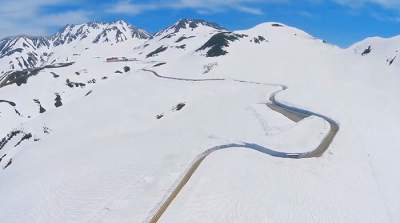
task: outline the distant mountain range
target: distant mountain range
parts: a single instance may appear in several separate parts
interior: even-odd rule
[[[53,63],[62,59],[56,55],[60,48],[80,49],[88,48],[95,44],[104,45],[111,45],[129,42],[132,46],[136,46],[140,45],[144,48],[151,44],[154,52],[147,52],[146,56],[150,57],[160,53],[166,50],[164,45],[170,45],[173,43],[166,43],[164,39],[173,39],[178,43],[189,38],[199,37],[209,40],[206,46],[211,50],[206,54],[209,56],[225,54],[223,50],[217,50],[221,47],[216,45],[226,46],[232,41],[246,37],[238,33],[232,32],[214,23],[202,20],[190,19],[182,19],[174,24],[158,32],[153,35],[121,20],[109,23],[97,23],[93,22],[77,25],[67,25],[60,31],[48,37],[35,37],[23,35],[21,36],[8,37],[0,40],[0,72],[3,73],[14,70],[20,70],[38,67],[44,65]],[[399,37],[395,37],[386,41],[386,40],[378,38],[369,38],[351,47],[358,54],[366,55],[371,51],[371,54],[382,53],[385,61],[390,65],[396,62],[399,52],[398,48],[391,48],[386,47],[387,43],[391,45],[395,45],[399,43]],[[260,34],[259,38],[256,33],[253,33],[253,42],[258,43],[268,40]],[[184,44],[179,45],[175,44],[177,48],[185,48]],[[275,27],[282,26],[276,22]],[[210,34],[219,34],[214,36]],[[367,48],[371,46],[370,51]]]
[[[60,31],[48,37],[17,36],[5,38],[0,41],[0,57],[2,69],[17,70],[37,67],[47,62],[48,57],[52,54],[55,48],[62,46],[68,46],[72,47],[76,46],[78,42],[86,44],[89,46],[92,44],[111,43],[112,44],[126,41],[143,40],[151,38],[150,34],[142,30],[130,25],[123,21],[121,20],[111,23],[89,23],[78,25],[67,25]]]

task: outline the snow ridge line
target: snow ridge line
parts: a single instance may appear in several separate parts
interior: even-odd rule
[[[195,158],[192,162],[190,166],[176,182],[167,193],[167,194],[152,212],[151,216],[144,222],[153,223],[157,223],[161,217],[193,175],[205,158],[217,151],[230,148],[245,148],[253,150],[276,157],[294,159],[314,158],[321,157],[328,148],[339,130],[339,124],[329,117],[303,109],[288,105],[286,105],[276,100],[276,95],[281,92],[287,90],[287,86],[279,84],[272,84],[239,80],[233,79],[233,81],[237,82],[253,84],[259,84],[271,86],[278,86],[282,88],[272,93],[269,99],[271,102],[266,104],[272,109],[291,119],[300,120],[304,119],[305,117],[314,116],[324,119],[330,124],[330,131],[324,138],[316,149],[310,152],[304,153],[288,153],[276,151],[270,149],[254,143],[243,142],[240,144],[234,143],[216,146],[206,150]],[[166,79],[182,81],[193,81],[197,82],[204,81],[225,81],[230,79],[219,78],[217,79],[192,79],[169,77],[160,75],[155,71],[147,69],[141,69],[144,71],[152,73],[155,77]]]

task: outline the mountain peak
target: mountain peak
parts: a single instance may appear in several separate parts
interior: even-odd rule
[[[64,44],[68,44],[77,40],[81,40],[88,39],[94,43],[111,42],[122,42],[127,40],[131,38],[142,39],[146,39],[150,38],[150,34],[143,30],[137,28],[129,24],[123,20],[117,20],[117,21],[105,23],[91,22],[75,25],[68,25],[64,27],[61,31],[55,34],[51,38],[55,46]]]
[[[117,20],[108,24],[111,25],[115,25],[119,24],[120,25],[129,26],[129,24],[124,20]]]
[[[236,32],[243,32],[250,35],[264,35],[267,37],[267,35],[270,39],[274,39],[281,40],[284,36],[286,40],[286,38],[295,36],[298,37],[305,39],[315,39],[313,36],[300,29],[276,22],[265,22],[257,25],[247,30],[241,30]]]
[[[179,29],[182,28],[196,28],[200,25],[207,26],[217,29],[224,30],[224,28],[219,25],[215,23],[200,19],[192,19],[184,18],[186,19],[182,19],[175,23],[174,26]]]
[[[0,58],[11,55],[16,52],[22,52],[23,48],[28,49],[35,50],[41,47],[49,47],[50,44],[46,37],[35,36],[21,35],[16,35],[18,36],[14,36],[3,38],[5,39],[0,40]]]
[[[181,31],[182,30],[190,29],[191,30],[201,27],[207,27],[216,30],[225,30],[224,28],[219,25],[215,23],[200,19],[192,19],[184,18],[186,19],[181,19],[172,25],[166,28],[155,34],[155,36],[168,35],[172,35]]]

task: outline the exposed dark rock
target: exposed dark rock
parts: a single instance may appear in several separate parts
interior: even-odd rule
[[[177,46],[176,47],[176,48],[181,49],[185,49],[186,47],[186,45],[184,43],[183,45]]]
[[[92,93],[92,90],[89,91],[84,95],[87,96]]]
[[[254,40],[255,43],[260,44],[261,42],[268,41],[262,36],[257,36],[259,37],[255,37]]]
[[[20,130],[13,130],[0,140],[0,150],[4,148],[4,147],[11,139],[19,134],[23,134],[24,133]]]
[[[218,63],[216,62],[212,63],[210,63],[203,66],[204,71],[203,74],[207,74],[208,73],[218,65]]]
[[[185,107],[186,104],[184,103],[179,103],[175,108],[176,111],[180,111],[183,107]]]
[[[43,113],[46,112],[46,109],[42,107],[42,106],[39,100],[37,99],[33,99],[34,102],[39,105],[39,113]]]
[[[389,61],[389,66],[391,66],[395,60],[397,56],[396,56],[390,60]]]
[[[276,23],[275,23],[270,26],[277,27],[283,27],[283,25]]]
[[[364,56],[370,53],[372,50],[371,46],[367,46],[369,47],[363,51],[361,55]]]
[[[21,48],[17,48],[12,50],[11,50],[8,52],[2,55],[0,58],[7,56],[9,56],[13,54],[18,52],[19,53],[20,53],[24,50]]]
[[[158,119],[160,119],[164,117],[164,115],[162,114],[160,114],[155,117]]]
[[[48,127],[44,126],[43,129],[43,133],[48,134],[50,134],[50,130],[51,131]]]
[[[228,52],[224,50],[224,48],[229,46],[230,42],[233,42],[240,39],[241,38],[247,37],[247,35],[242,34],[238,34],[230,32],[222,32],[217,34],[216,34],[209,39],[203,46],[196,50],[197,53],[197,51],[208,50],[206,54],[207,57],[216,57],[224,55],[228,53]]]
[[[53,72],[50,72],[53,76],[55,78],[61,77],[60,76]]]
[[[22,135],[21,139],[19,141],[14,147],[18,146],[22,141],[30,139],[32,136],[32,134],[30,133],[26,133],[21,130],[14,130],[10,132],[4,137],[0,140],[0,149],[1,151],[4,147],[10,140],[19,135]]]
[[[55,107],[59,107],[63,105],[62,102],[61,96],[57,93],[54,95],[56,95],[55,102]]]
[[[4,169],[8,168],[12,163],[12,159],[11,158],[3,168]]]
[[[161,46],[155,50],[147,55],[146,58],[152,57],[155,56],[164,51],[167,50],[167,47],[163,46]]]
[[[164,62],[160,62],[162,63],[158,63],[154,65],[152,66],[155,67],[161,66],[167,64]]]
[[[24,134],[22,138],[18,141],[16,145],[13,146],[16,147],[20,145],[23,141],[28,140],[31,138],[32,138],[32,134],[30,133],[26,134]]]
[[[72,82],[68,79],[66,79],[66,85],[71,88],[77,87],[81,87],[82,88],[86,86],[86,85],[85,83],[73,82]]]
[[[74,86],[74,84],[68,79],[66,79],[66,85],[71,88],[75,87]]]
[[[126,66],[123,68],[124,72],[129,72],[130,71],[130,67],[128,66]]]
[[[117,73],[122,74],[123,72],[118,70],[114,72]]]
[[[3,154],[0,158],[0,164],[3,159],[7,154]]]
[[[167,39],[175,36],[177,34],[173,33],[171,34],[169,34],[161,38],[160,40]]]
[[[16,109],[14,109],[15,113],[19,116],[21,116],[21,113]]]
[[[176,43],[178,43],[182,41],[188,39],[193,38],[196,36],[192,36],[186,37],[187,36],[184,36],[180,37],[177,41],[176,39]]]
[[[0,100],[0,103],[7,103],[11,106],[15,107],[16,105],[17,104],[11,101],[5,100]]]

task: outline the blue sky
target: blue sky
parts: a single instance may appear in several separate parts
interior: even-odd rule
[[[121,19],[150,32],[155,32],[173,23],[180,18],[200,18],[216,22],[225,27],[233,30],[249,28],[259,23],[269,21],[276,21],[300,28],[313,35],[338,45],[345,47],[368,36],[381,36],[388,37],[400,34],[400,0],[2,0],[2,6],[0,10],[0,38],[11,35],[23,34],[36,35],[44,35],[53,33],[68,23],[81,23],[89,21],[110,21]]]

